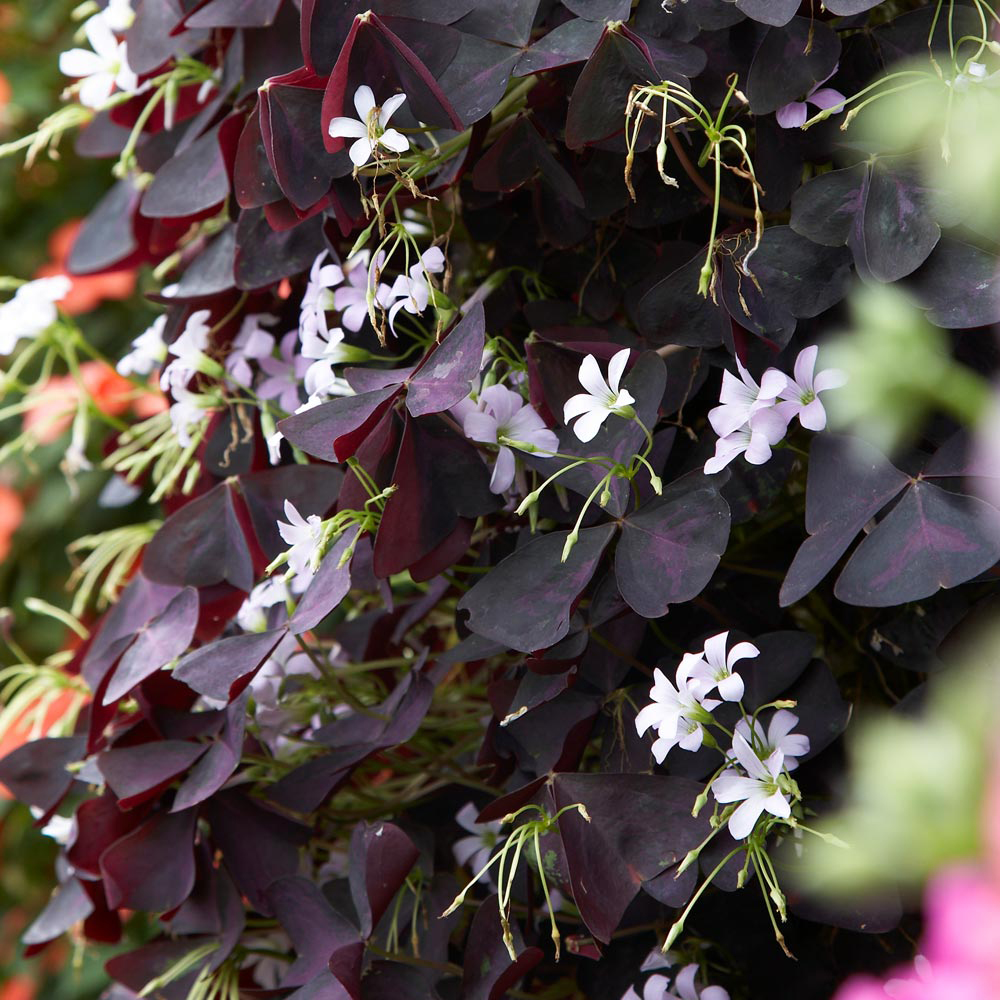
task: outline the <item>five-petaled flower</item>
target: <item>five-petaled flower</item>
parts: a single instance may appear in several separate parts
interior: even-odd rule
[[[530,405],[526,404],[519,393],[498,384],[482,390],[478,403],[462,407],[463,431],[473,441],[500,445],[490,483],[492,493],[501,494],[511,487],[515,474],[515,457],[511,449],[546,454],[550,454],[558,449],[558,439],[555,433],[546,427],[544,421]]]
[[[737,721],[734,732],[740,735],[765,758],[776,750],[780,750],[784,757],[784,769],[790,772],[798,767],[798,758],[809,753],[810,743],[808,736],[792,732],[799,720],[797,716],[785,709],[775,711],[769,722],[766,734],[759,719],[750,716],[750,721],[744,718]]]
[[[398,155],[409,150],[409,141],[398,130],[386,127],[392,115],[406,99],[406,94],[397,94],[390,97],[380,106],[376,105],[372,89],[366,85],[360,85],[354,94],[354,104],[359,118],[335,117],[329,122],[328,133],[333,138],[355,138],[349,149],[350,158],[356,167],[361,167],[370,161],[379,146]]]
[[[804,428],[815,431],[823,430],[826,425],[826,412],[818,393],[843,386],[847,380],[846,373],[838,369],[827,369],[814,374],[819,347],[813,345],[802,350],[797,357],[794,367],[794,379],[786,379],[786,385],[780,392],[781,401],[775,407],[789,423],[796,415]]]
[[[654,668],[654,683],[650,692],[652,703],[639,710],[635,720],[637,733],[641,737],[651,726],[656,728],[658,739],[652,744],[652,752],[657,762],[661,764],[674,745],[693,752],[700,748],[704,740],[704,725],[710,718],[709,713],[722,702],[704,698],[700,682],[691,675],[702,658],[697,654],[687,653],[682,658],[675,673],[676,687],[659,668]]]
[[[312,576],[317,568],[324,531],[323,522],[317,513],[304,518],[288,498],[284,503],[284,512],[288,522],[277,520],[277,527],[282,538],[289,546],[287,554],[287,562],[294,577],[304,579]]]
[[[588,354],[581,364],[578,376],[580,383],[587,391],[573,396],[565,402],[563,415],[565,424],[579,417],[572,429],[580,441],[589,442],[595,437],[604,422],[612,413],[630,420],[636,415],[632,407],[635,399],[628,391],[619,386],[631,350],[625,347],[612,357],[608,366],[608,380],[604,379],[595,356]]]
[[[732,752],[745,774],[735,769],[727,769],[712,782],[711,789],[718,802],[725,804],[737,802],[741,803],[729,818],[728,829],[733,838],[739,840],[749,836],[762,813],[766,811],[776,817],[787,819],[791,814],[789,798],[779,783],[785,762],[781,749],[775,749],[765,760],[761,760],[742,734],[734,733]]]
[[[84,26],[84,31],[93,51],[80,48],[71,49],[61,54],[59,60],[60,71],[66,76],[83,78],[79,86],[80,103],[89,108],[100,109],[106,104],[116,86],[121,92],[130,93],[136,91],[138,84],[138,77],[127,62],[127,42],[118,40],[105,17],[99,14],[88,19]]]
[[[762,378],[759,386],[737,356],[735,360],[740,376],[739,380],[728,370],[724,370],[719,405],[708,412],[708,419],[713,429],[720,438],[726,437],[749,423],[753,415],[774,405],[780,393],[786,388],[787,377],[775,368],[767,369]]]
[[[738,642],[727,654],[726,649],[729,633],[727,631],[711,637],[705,641],[701,660],[694,665],[690,675],[698,682],[699,692],[703,697],[716,687],[722,699],[733,702],[741,701],[744,691],[744,681],[740,674],[733,672],[733,667],[739,660],[759,656],[759,649],[750,642]]]

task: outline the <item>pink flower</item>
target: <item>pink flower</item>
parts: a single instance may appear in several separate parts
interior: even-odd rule
[[[843,104],[846,100],[843,94],[832,88],[822,88],[822,84],[831,78],[839,67],[835,67],[829,75],[815,84],[802,101],[794,101],[787,104],[777,110],[776,115],[777,122],[780,127],[788,129],[801,127],[809,117],[807,104],[811,104],[821,110],[831,110]]]
[[[812,345],[799,353],[794,366],[794,379],[787,379],[787,384],[780,394],[781,402],[774,407],[789,423],[796,415],[804,428],[816,431],[823,430],[826,425],[826,412],[818,393],[843,386],[847,380],[846,374],[838,369],[827,369],[814,374],[819,347]]]

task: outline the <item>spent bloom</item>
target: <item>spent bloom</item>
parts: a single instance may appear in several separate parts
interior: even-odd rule
[[[463,431],[471,440],[500,445],[489,486],[493,493],[501,494],[511,487],[515,473],[515,458],[511,448],[529,452],[552,453],[558,448],[558,439],[554,432],[546,427],[543,420],[531,406],[525,403],[520,394],[498,384],[482,390],[478,406],[463,409]]]
[[[128,93],[136,91],[138,84],[138,78],[127,62],[127,42],[118,40],[107,19],[99,14],[88,19],[83,28],[92,50],[77,48],[63,52],[59,59],[59,70],[66,76],[82,78],[79,88],[80,103],[87,107],[99,110],[105,105],[117,85],[120,91]]]
[[[372,89],[366,85],[360,85],[354,94],[354,104],[359,118],[335,117],[329,122],[328,133],[332,138],[356,139],[349,148],[350,159],[358,168],[368,163],[379,146],[396,154],[405,153],[409,148],[409,141],[399,131],[387,127],[392,115],[406,99],[406,94],[397,94],[390,97],[380,106],[376,105]]]
[[[630,420],[636,414],[631,405],[636,401],[627,390],[619,387],[630,352],[627,347],[612,356],[608,366],[608,380],[604,378],[594,355],[587,355],[581,364],[578,376],[580,383],[588,391],[573,396],[564,403],[564,423],[579,418],[572,429],[580,441],[588,442],[595,437],[604,422],[612,413]]]
[[[54,323],[59,315],[55,304],[69,292],[71,280],[64,276],[53,276],[30,281],[20,286],[9,301],[0,306],[0,356],[10,354],[20,339],[33,339]]]
[[[778,709],[771,718],[766,733],[759,719],[739,719],[733,732],[740,735],[755,748],[759,756],[767,757],[777,749],[783,753],[785,770],[791,771],[799,767],[797,758],[809,754],[810,746],[809,736],[792,732],[799,721],[798,717],[786,709]]]
[[[429,303],[431,291],[430,274],[443,272],[446,263],[444,255],[439,247],[432,246],[422,254],[420,260],[410,268],[408,274],[398,276],[391,287],[390,294],[396,300],[389,309],[388,315],[390,328],[395,332],[394,324],[396,315],[402,308],[414,315],[422,313]]]
[[[319,561],[323,532],[323,521],[317,513],[304,518],[287,498],[284,503],[284,511],[287,522],[277,520],[277,527],[282,538],[289,547],[287,554],[287,562],[294,576],[305,578],[312,577]]]
[[[729,818],[728,827],[732,838],[739,840],[749,836],[762,813],[766,811],[779,818],[788,818],[791,814],[789,798],[779,783],[784,763],[784,754],[777,748],[765,760],[761,759],[743,736],[736,732],[733,738],[732,752],[745,774],[736,769],[727,769],[711,783],[712,792],[720,803],[741,803]]]
[[[691,673],[701,660],[697,654],[685,653],[675,673],[676,687],[659,668],[654,668],[654,683],[650,692],[652,703],[638,711],[635,722],[637,732],[640,737],[651,727],[655,727],[658,737],[652,745],[652,752],[657,762],[662,763],[670,749],[677,745],[692,752],[700,748],[704,740],[704,725],[710,718],[709,713],[722,702],[704,698],[699,681]]]
[[[827,369],[815,374],[815,367],[819,348],[814,345],[801,350],[794,365],[794,379],[787,379],[787,383],[780,393],[781,402],[775,408],[790,422],[796,415],[804,428],[815,431],[823,430],[826,425],[826,412],[818,393],[843,386],[847,380],[846,373],[838,369]]]
[[[705,641],[701,660],[694,665],[690,675],[698,682],[700,693],[704,695],[710,693],[715,687],[723,700],[734,702],[740,701],[744,692],[744,682],[742,676],[733,672],[733,667],[739,660],[759,656],[759,649],[750,642],[738,642],[727,654],[726,649],[729,633],[727,631],[711,637]]]
[[[846,99],[843,94],[832,88],[826,88],[821,86],[834,75],[839,67],[835,66],[833,71],[811,88],[802,101],[792,101],[776,110],[776,119],[779,126],[786,129],[799,128],[804,124],[809,116],[808,105],[812,105],[822,111],[831,111],[844,104]]]

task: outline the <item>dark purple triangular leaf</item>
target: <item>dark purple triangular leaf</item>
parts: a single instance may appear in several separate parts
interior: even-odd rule
[[[838,65],[841,49],[840,41],[835,31],[823,22],[808,17],[795,17],[782,27],[772,27],[767,31],[756,52],[747,79],[747,95],[752,113],[758,115],[770,114],[789,102],[800,100],[831,75]]]
[[[907,485],[909,478],[893,466],[875,449],[860,440],[832,434],[822,434],[811,445],[806,500],[806,528],[810,535],[798,550],[781,588],[779,601],[782,607],[798,601],[823,579],[867,522]]]
[[[399,385],[394,384],[381,389],[338,398],[280,421],[278,427],[289,441],[307,453],[323,460],[334,462],[344,461],[351,456],[400,391]]]
[[[16,799],[47,813],[59,803],[71,786],[73,779],[66,767],[82,759],[85,752],[85,740],[81,736],[57,738],[46,738],[29,741],[0,759],[0,781]]]
[[[864,163],[849,168],[831,171],[815,177],[796,190],[791,201],[791,229],[816,243],[828,246],[846,245],[856,218],[862,212],[867,185],[868,169]]]
[[[198,216],[212,210],[229,195],[229,177],[216,128],[201,137],[183,152],[168,161],[156,173],[153,181],[142,198],[140,212],[148,218],[182,218]]]
[[[195,809],[180,813],[158,813],[134,831],[114,843],[101,855],[100,864],[109,906],[116,908],[120,906],[157,913],[173,909],[186,899],[194,885],[195,873],[193,842],[197,814]]]
[[[194,10],[185,17],[184,24],[191,28],[215,28],[219,27],[252,28],[270,26],[274,21],[283,0],[208,0],[198,4]]]
[[[541,961],[544,953],[537,947],[525,947],[515,920],[511,925],[514,947],[518,957],[512,962],[504,942],[499,915],[497,896],[494,894],[486,898],[477,908],[465,945],[465,959],[461,995],[464,1000],[500,1000],[513,985]]]
[[[920,481],[914,483],[892,510],[859,545],[838,579],[834,589],[836,596],[847,603],[869,607],[884,607],[929,597],[942,588],[954,587],[989,569],[1000,559],[1000,511],[978,498],[947,492],[930,482]]]
[[[539,6],[539,0],[510,0],[502,4],[477,4],[475,8],[455,25],[464,32],[511,46],[523,46],[528,42],[536,12]]]
[[[797,0],[735,0],[736,7],[750,18],[761,23],[779,27],[788,23],[796,13],[799,7]]]
[[[585,61],[590,58],[604,30],[604,23],[576,18],[559,25],[533,44],[521,56],[514,71],[515,76],[520,77]]]
[[[315,575],[299,601],[289,621],[289,630],[294,636],[309,631],[321,623],[340,603],[351,588],[350,560],[341,564],[345,554],[355,541],[356,533],[352,528],[341,536],[324,557]]]
[[[226,581],[241,590],[248,591],[254,586],[254,575],[252,562],[235,507],[230,484],[223,482],[168,517],[148,545],[143,556],[143,572],[151,579],[161,583],[202,587]]]
[[[669,605],[691,600],[704,589],[715,570],[728,541],[730,521],[729,508],[711,477],[695,474],[676,481],[665,488],[662,496],[656,497],[622,522],[622,533],[615,554],[615,575],[620,593],[636,612],[648,618],[657,618],[667,613]]]
[[[247,694],[231,703],[226,710],[226,722],[221,735],[210,744],[206,752],[190,771],[177,790],[170,810],[176,812],[196,805],[213,795],[229,780],[239,763],[243,745],[246,719]]]
[[[924,263],[913,275],[908,285],[921,305],[928,310],[927,317],[934,324],[947,329],[965,329],[1000,322],[1000,264],[996,255],[969,244],[943,237]]]
[[[729,320],[725,313],[711,298],[696,294],[699,274],[705,259],[704,250],[699,250],[690,260],[657,282],[644,293],[637,306],[636,321],[642,333],[653,345],[672,344],[697,347],[713,347],[722,344],[725,330],[729,327]]]
[[[227,701],[237,697],[268,658],[286,633],[284,628],[258,633],[251,633],[218,639],[186,655],[173,671],[173,677],[205,696],[220,701]]]
[[[467,128],[490,113],[503,96],[513,70],[521,55],[521,51],[469,33],[462,33],[456,55],[440,79],[441,88],[448,94],[456,113]]]
[[[479,375],[485,339],[485,316],[482,304],[477,303],[443,339],[441,343],[409,379],[406,398],[406,406],[411,415],[415,417],[447,410],[469,395],[471,381]]]
[[[72,877],[57,888],[44,909],[23,934],[21,940],[25,946],[42,944],[53,940],[72,928],[77,923],[83,920],[93,912],[94,905],[78,878]]]
[[[314,216],[285,231],[275,232],[261,209],[241,211],[237,225],[237,248],[234,269],[237,287],[244,290],[259,288],[308,269],[318,253],[325,248],[322,230],[323,218]]]
[[[582,529],[565,563],[560,561],[568,531],[551,532],[535,539],[503,560],[461,598],[458,608],[469,612],[469,628],[476,633],[523,652],[546,648],[563,638],[569,632],[569,617],[572,606],[592,577],[605,549],[615,532],[614,524]]]
[[[119,807],[127,810],[155,796],[192,765],[205,751],[205,745],[187,741],[166,739],[144,744],[105,751],[98,758],[97,765],[108,786],[119,799]]]
[[[191,643],[198,620],[199,604],[197,590],[186,586],[167,606],[160,614],[139,628],[135,640],[123,654],[108,682],[104,692],[103,704],[108,705],[127,694],[134,686],[181,655]]]
[[[349,857],[349,875],[351,895],[359,921],[362,937],[369,937],[419,856],[419,851],[408,836],[398,827],[390,823],[379,822],[372,824],[361,822],[355,827],[351,837]]]

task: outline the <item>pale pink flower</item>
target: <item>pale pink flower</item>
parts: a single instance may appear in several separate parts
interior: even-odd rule
[[[779,126],[788,129],[801,127],[809,117],[808,104],[812,105],[820,110],[832,110],[844,104],[846,99],[843,94],[832,88],[825,88],[821,86],[834,75],[839,67],[835,66],[833,71],[813,86],[802,101],[792,101],[776,110],[776,119]]]
[[[787,379],[787,384],[780,394],[781,401],[775,407],[789,423],[796,415],[804,428],[815,431],[824,430],[827,420],[824,406],[818,395],[822,391],[841,387],[847,382],[847,374],[838,369],[826,369],[814,375],[819,347],[813,345],[802,350],[797,357],[794,367],[794,379]]]

